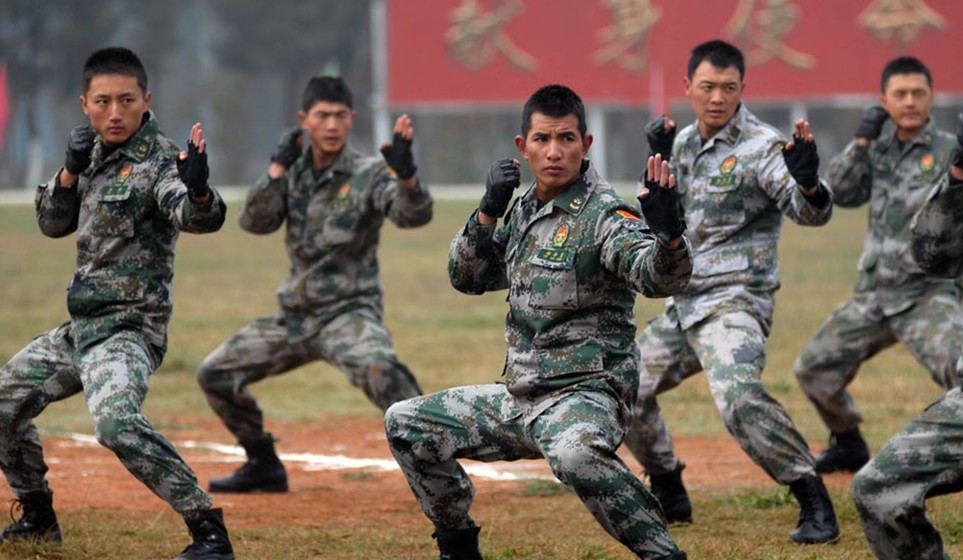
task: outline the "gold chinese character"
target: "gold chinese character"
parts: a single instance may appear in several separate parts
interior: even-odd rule
[[[895,33],[898,39],[906,43],[912,42],[923,28],[929,26],[942,30],[946,27],[946,20],[939,14],[930,8],[921,0],[876,0],[873,4],[868,7],[858,16],[857,20],[861,27],[869,29],[877,39],[882,41],[887,40]]]
[[[780,59],[796,68],[809,69],[815,65],[815,60],[812,56],[795,50],[781,41],[796,27],[800,10],[789,0],[764,0],[762,6],[757,6],[757,0],[740,0],[735,13],[726,28],[726,32],[731,36],[748,40],[754,44],[754,48],[747,51],[746,60],[749,65],[761,64],[773,58]]]
[[[651,0],[601,0],[611,11],[613,23],[599,31],[598,37],[603,46],[593,54],[593,61],[597,66],[616,61],[619,67],[632,71],[641,71],[646,65],[646,47],[644,40],[649,29],[661,18],[662,10],[657,6],[652,5]]]
[[[531,71],[537,64],[535,58],[522,50],[509,39],[502,28],[521,10],[519,0],[513,0],[494,6],[487,12],[483,11],[476,0],[464,0],[451,13],[452,24],[446,32],[445,38],[451,57],[458,63],[472,70],[477,70],[489,62],[496,53],[500,52],[514,65],[524,70]]]

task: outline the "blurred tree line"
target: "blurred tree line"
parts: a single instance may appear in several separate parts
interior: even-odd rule
[[[364,152],[374,153],[371,6],[385,0],[163,0],[0,0],[0,74],[6,64],[9,106],[0,153],[0,188],[30,189],[54,174],[62,163],[67,132],[85,119],[79,106],[82,62],[91,51],[107,45],[124,45],[136,51],[148,69],[153,108],[165,132],[183,144],[193,122],[202,122],[209,143],[213,182],[218,185],[248,185],[263,173],[280,133],[295,124],[302,88],[312,74],[342,75],[353,89],[357,114],[350,144]],[[456,183],[481,184],[493,159],[518,155],[512,139],[519,129],[520,105],[506,107],[480,106],[421,108],[410,112],[415,122],[415,153],[421,175],[429,184]],[[762,103],[747,97],[750,110],[788,135],[796,118],[805,117],[812,123],[824,166],[850,140],[864,104],[876,102],[875,96],[801,103],[790,100]],[[647,151],[641,127],[652,117],[643,107],[602,106],[604,129],[590,131],[605,137],[605,153],[594,147],[590,154],[611,182],[635,182]],[[960,106],[955,99],[940,100],[939,90],[933,116],[943,127],[951,127]],[[670,113],[683,125],[695,118],[686,99],[673,102]],[[523,166],[523,182],[531,179],[527,166]]]
[[[158,3],[139,0],[0,0],[0,65],[6,64],[9,107],[4,146],[0,146],[0,187],[30,188],[52,175],[61,164],[66,136],[70,128],[84,121],[79,102],[82,62],[91,51],[104,46],[123,45],[136,51],[147,68],[153,107],[165,132],[183,143],[193,122],[201,121],[211,147],[211,165],[218,184],[251,183],[264,169],[281,130],[295,124],[301,90],[310,76],[325,73],[343,75],[354,91],[359,115],[351,142],[364,150],[370,145],[370,116],[365,106],[371,90],[368,3],[356,1],[285,0],[278,2],[255,0],[167,0]]]

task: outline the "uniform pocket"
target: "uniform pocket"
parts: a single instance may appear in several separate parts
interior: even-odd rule
[[[579,304],[575,266],[576,254],[575,249],[565,248],[545,248],[537,250],[530,258],[529,263],[532,275],[530,283],[529,305],[534,308],[541,309],[575,309]]]
[[[117,237],[128,238],[133,237],[135,232],[134,221],[130,207],[132,203],[131,197],[132,189],[125,185],[109,185],[103,187],[98,195],[98,201],[96,211],[91,224],[91,233],[98,237]]]

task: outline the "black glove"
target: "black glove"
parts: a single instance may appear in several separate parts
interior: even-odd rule
[[[520,184],[520,170],[514,159],[510,158],[498,160],[491,165],[485,186],[486,190],[479,204],[479,210],[489,216],[496,218],[504,216],[514,191]]]
[[[888,114],[884,108],[880,106],[872,106],[867,108],[863,111],[862,118],[854,135],[859,138],[865,138],[871,140],[877,139],[880,135],[884,124],[889,118]]]
[[[283,134],[275,150],[271,155],[271,162],[279,164],[288,169],[298,158],[302,152],[302,138],[303,130],[300,126],[290,130]]]
[[[669,130],[665,130],[666,120],[665,116],[661,116],[656,119],[649,122],[645,127],[646,136],[650,149],[650,155],[661,154],[663,161],[669,161],[676,132],[676,126]]]
[[[395,133],[391,145],[386,145],[381,147],[380,152],[387,163],[395,172],[399,179],[404,180],[409,179],[415,175],[417,168],[414,162],[413,153],[411,148],[413,140],[404,138],[401,134]]]
[[[818,177],[819,159],[815,141],[807,141],[793,134],[793,144],[792,149],[783,148],[782,152],[787,167],[791,175],[797,184],[807,189],[816,187],[819,181]]]
[[[677,188],[661,187],[658,182],[650,180],[644,176],[643,183],[649,192],[647,197],[638,199],[641,212],[649,228],[657,238],[666,243],[679,237],[686,229],[686,225],[682,218],[682,213]]]
[[[956,153],[952,165],[959,168],[963,168],[963,112],[958,114],[957,143]]]
[[[95,133],[91,125],[85,124],[72,129],[69,135],[68,140],[64,165],[64,169],[70,173],[75,175],[79,175],[89,167],[91,160],[91,153],[94,145],[95,137]]]
[[[181,181],[187,186],[189,195],[194,199],[203,199],[211,192],[208,185],[209,171],[206,152],[199,152],[198,146],[190,141],[188,144],[187,157],[183,159],[178,158],[177,163],[177,168]]]

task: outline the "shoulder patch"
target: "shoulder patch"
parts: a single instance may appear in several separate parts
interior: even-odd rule
[[[618,210],[616,213],[624,218],[631,220],[640,220],[640,218],[634,214],[626,210]]]

